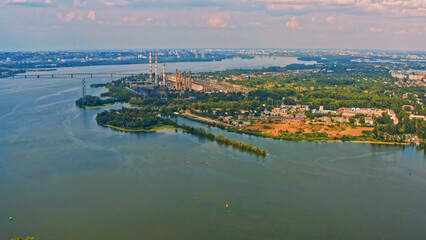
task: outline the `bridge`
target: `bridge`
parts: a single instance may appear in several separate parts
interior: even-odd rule
[[[92,78],[99,77],[104,77],[102,78],[108,77],[113,78],[114,76],[117,77],[134,76],[139,75],[141,74],[133,73],[92,73],[88,72],[90,73],[45,73],[29,74],[15,75],[11,77],[16,78],[54,78],[67,77],[71,78],[78,77]]]

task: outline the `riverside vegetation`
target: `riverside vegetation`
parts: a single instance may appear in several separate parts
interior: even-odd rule
[[[181,129],[187,133],[216,142],[223,145],[230,146],[237,149],[265,157],[267,154],[265,150],[236,140],[235,139],[231,140],[222,135],[215,136],[215,135],[207,131],[203,128],[196,128],[188,126],[184,124],[180,125],[168,118],[160,117],[157,115],[157,111],[149,107],[144,107],[137,109],[123,108],[119,110],[110,110],[99,113],[96,117],[98,124],[109,127],[114,128],[118,130],[140,132],[147,132],[156,131],[169,126],[177,129]]]
[[[397,80],[391,77],[388,71],[398,66],[386,65],[379,67],[371,64],[346,63],[334,65],[315,65],[308,68],[321,70],[294,74],[294,70],[306,70],[307,65],[290,65],[283,68],[277,67],[253,70],[231,70],[209,73],[193,74],[194,80],[201,79],[211,79],[249,87],[253,90],[247,93],[237,92],[215,92],[207,93],[191,91],[177,91],[171,90],[160,98],[142,97],[126,88],[125,80],[146,80],[148,75],[133,76],[92,87],[105,87],[109,90],[101,95],[105,100],[94,98],[90,101],[94,105],[119,102],[128,103],[135,107],[151,107],[157,114],[168,116],[178,112],[183,117],[234,132],[276,139],[303,141],[357,141],[400,144],[415,143],[421,148],[425,146],[426,132],[426,121],[418,118],[411,118],[411,115],[426,115],[425,102],[426,86],[415,86],[401,87],[396,84]],[[395,112],[398,123],[394,124],[389,115],[373,116],[373,124],[367,125],[363,122],[366,116],[359,114],[350,118],[348,123],[334,123],[326,124],[314,122],[318,117],[331,115],[314,113],[310,111],[297,112],[293,115],[304,114],[306,123],[299,126],[296,131],[289,131],[285,129],[274,134],[271,133],[277,123],[281,126],[286,123],[265,120],[264,113],[282,105],[306,105],[313,109],[321,106],[325,109],[336,110],[341,107],[349,107],[390,109]],[[364,129],[356,135],[350,133],[333,135],[330,131],[344,132],[344,129]],[[183,114],[186,110],[200,118],[196,118]],[[132,120],[129,124],[134,124],[136,120]],[[260,128],[255,128],[256,124],[260,124]],[[323,130],[318,130],[319,126],[323,126]]]

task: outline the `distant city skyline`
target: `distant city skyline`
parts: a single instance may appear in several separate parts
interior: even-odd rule
[[[426,51],[426,0],[269,0],[167,0],[161,1],[145,0],[6,0],[0,3],[0,51],[100,49],[192,48],[270,48],[289,49],[293,48],[364,49],[412,50]]]

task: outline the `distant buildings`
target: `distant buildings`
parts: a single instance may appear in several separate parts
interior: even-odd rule
[[[348,118],[356,116],[358,114],[364,115],[367,123],[367,118],[372,116],[379,117],[383,115],[384,114],[388,114],[395,124],[398,124],[398,119],[394,111],[390,109],[386,109],[384,110],[376,108],[339,108],[337,111],[338,114]],[[368,122],[370,123],[370,121],[368,118]]]
[[[280,121],[292,121],[299,122],[306,119],[306,112],[310,111],[314,114],[321,114],[314,118],[313,121],[347,123],[351,122],[358,124],[364,124],[373,125],[375,118],[383,116],[383,114],[387,114],[393,122],[394,124],[398,124],[398,119],[394,111],[390,109],[366,108],[353,108],[346,107],[337,109],[337,111],[327,110],[321,105],[318,110],[313,108],[311,111],[308,105],[288,105],[282,104],[280,108],[275,108],[270,111],[266,110],[262,114],[265,120]],[[412,116],[412,118],[421,118],[426,119],[422,116]],[[358,121],[363,118],[362,122]]]
[[[419,81],[425,79],[426,79],[426,71],[416,70],[401,71],[403,70],[399,71],[390,71],[391,76],[398,79],[402,80],[407,79],[413,81]]]

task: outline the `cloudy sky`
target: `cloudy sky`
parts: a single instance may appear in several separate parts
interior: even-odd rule
[[[0,0],[0,51],[21,50],[103,49],[132,48],[204,48],[208,47],[237,48],[332,48],[426,50],[426,0],[156,0]]]

